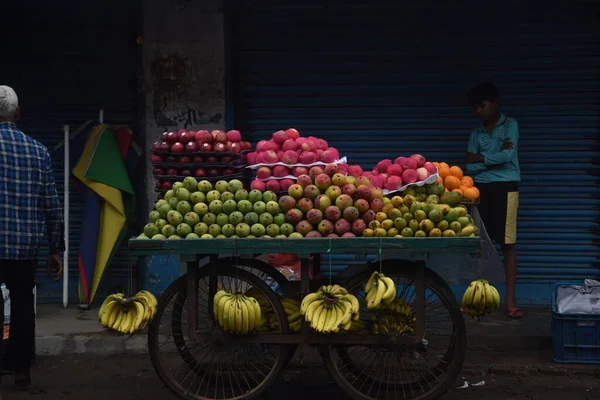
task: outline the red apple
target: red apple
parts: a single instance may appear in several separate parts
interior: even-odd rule
[[[162,187],[162,182],[159,180],[157,180],[155,186],[155,188],[160,190]]]
[[[190,153],[192,153],[197,152],[198,148],[197,143],[193,141],[189,141],[185,146],[185,152]]]
[[[212,144],[214,140],[214,138],[212,134],[206,130],[202,130],[198,132],[196,136],[198,141],[202,143],[207,143]]]
[[[215,140],[216,142],[225,143],[228,141],[227,136],[225,132],[219,130],[215,135]]]
[[[202,143],[199,150],[203,152],[211,152],[213,149],[212,145],[210,143],[206,142],[202,142]]]
[[[223,172],[223,176],[228,176],[233,175],[236,173],[231,169],[225,169]]]
[[[168,168],[166,172],[167,175],[170,176],[175,176],[179,175],[179,173],[178,169],[174,168]]]
[[[163,132],[161,136],[161,140],[163,141],[167,141],[168,135],[169,132]]]
[[[179,160],[179,158],[175,156],[170,155],[165,158],[165,162],[170,163],[177,163]]]
[[[173,181],[169,180],[163,180],[165,181],[161,181],[161,189],[164,190],[169,190],[171,189],[173,185]]]
[[[161,141],[158,141],[154,143],[152,147],[153,150],[159,150],[161,145]]]
[[[184,151],[185,150],[185,146],[181,143],[179,142],[175,142],[171,147],[171,152],[176,153],[180,153]]]
[[[179,135],[175,132],[168,132],[167,136],[167,140],[166,141],[172,144],[177,142],[178,141],[178,137]]]
[[[153,172],[152,172],[154,176],[163,175],[165,175],[165,171],[161,168],[153,168]]]
[[[204,168],[197,168],[194,173],[194,176],[197,177],[204,177],[206,176],[206,172]]]
[[[159,163],[163,162],[163,157],[159,155],[155,154],[152,154],[151,157],[151,162],[154,163]]]
[[[228,151],[235,153],[240,153],[242,150],[241,146],[239,142],[228,142],[227,145]]]
[[[226,147],[225,143],[219,141],[219,142],[215,144],[214,149],[215,152],[220,153],[225,152],[227,151],[227,147]]]
[[[161,143],[158,150],[166,152],[169,152],[171,146],[169,142],[165,141],[163,142],[161,142]]]
[[[192,176],[192,173],[190,169],[186,168],[180,171],[181,176],[183,176],[187,177],[188,176]]]
[[[195,156],[193,160],[193,163],[203,163],[204,161],[202,157],[200,156]]]
[[[208,163],[218,163],[219,161],[219,159],[215,156],[211,156],[206,159],[207,164]]]
[[[220,174],[219,170],[216,168],[212,168],[208,170],[208,176],[211,177],[219,176]]]
[[[195,140],[195,137],[188,132],[186,131],[184,131],[180,133],[180,135],[178,141],[183,143],[187,143],[193,140]]]
[[[223,156],[220,161],[222,163],[231,163],[233,160],[234,159],[230,156]]]
[[[181,155],[179,162],[182,164],[188,164],[192,162],[192,160],[190,156],[186,155],[182,156]]]

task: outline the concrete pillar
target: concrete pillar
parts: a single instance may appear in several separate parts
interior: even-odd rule
[[[145,110],[145,144],[147,151],[165,130],[175,130],[181,127],[194,130],[207,129],[224,129],[225,120],[224,67],[224,38],[222,0],[144,0],[144,23],[143,61],[145,74],[144,85],[146,99]],[[145,161],[147,169],[146,178],[150,205],[156,198],[150,161],[148,156]]]

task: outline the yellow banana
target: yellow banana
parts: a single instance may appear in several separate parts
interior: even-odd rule
[[[238,295],[237,297],[236,295],[236,305],[235,309],[236,313],[235,315],[236,325],[236,329],[237,333],[245,333],[244,330],[243,309],[242,311],[241,302]]]
[[[333,285],[331,292],[332,294],[337,295],[344,295],[348,294],[348,291],[340,285],[336,284],[337,285]]]
[[[221,298],[225,297],[230,294],[229,293],[223,290],[220,290],[214,295],[213,300],[213,314],[216,316],[218,312],[218,305]]]
[[[499,293],[495,287],[490,285],[490,288],[492,292],[494,299],[496,308],[498,308],[498,307],[500,303],[500,297]]]
[[[352,318],[352,313],[351,304],[350,304],[346,302],[342,304],[343,310],[343,316],[342,320],[338,323],[345,326]]]
[[[308,305],[308,307],[306,310],[305,317],[306,321],[311,322],[313,321],[316,313],[316,311],[319,307],[323,305],[323,300],[321,299],[319,300],[314,301]]]
[[[231,327],[229,323],[230,319],[230,314],[232,311],[232,307],[234,300],[233,296],[228,296],[225,300],[223,306],[219,311],[219,323],[225,332],[231,332],[234,327]]]
[[[139,302],[134,300],[133,302],[136,309],[136,317],[137,317],[134,323],[134,328],[135,330],[139,329],[143,325],[144,319],[145,310],[143,305]]]
[[[463,295],[462,302],[461,302],[463,307],[470,307],[472,304],[473,294],[474,288],[475,290],[476,282],[474,281],[470,283],[468,287],[465,291]]]
[[[236,306],[237,300],[234,295],[233,297],[232,295],[232,300],[229,304],[228,319],[228,323],[229,331],[232,332],[236,332],[237,327],[236,324]]]
[[[348,323],[343,326],[343,328],[345,331],[349,331],[352,327],[353,324],[351,319],[349,322],[348,320]]]
[[[110,314],[114,308],[118,306],[118,304],[116,300],[111,300],[102,310],[102,311],[99,315],[99,319],[102,326],[107,327],[110,315]]]
[[[254,309],[255,329],[259,327],[260,325],[261,327],[260,322],[263,318],[262,313],[262,311],[258,302],[255,298],[249,297],[248,300],[252,305]]]
[[[372,287],[378,277],[378,272],[374,271],[376,272],[373,272],[366,284],[365,287],[365,292],[369,293]]]
[[[386,289],[385,285],[383,284],[379,284],[382,281],[379,281],[379,282],[377,286],[377,290],[376,294],[374,298],[372,297],[370,302],[371,306],[371,307],[368,308],[376,308],[381,304],[381,300]]]
[[[301,315],[305,315],[309,306],[316,301],[322,299],[323,296],[319,293],[311,293],[306,296],[303,299],[301,303],[300,310]]]
[[[318,306],[315,310],[312,317],[311,323],[311,327],[316,330],[318,330],[318,325],[322,314],[326,313],[327,311],[322,301],[321,300]]]
[[[288,315],[287,318],[290,322],[294,321],[300,318],[301,316],[299,311],[297,311],[293,313]]]
[[[317,330],[320,332],[324,332],[325,325],[328,318],[333,318],[331,317],[336,315],[332,315],[332,309],[330,308],[324,308],[324,312],[322,312],[319,316],[319,320],[317,326]]]
[[[387,277],[379,278],[381,279],[379,280],[384,282],[386,286],[386,290],[382,297],[382,300],[386,303],[388,303],[392,301],[396,296],[396,287],[395,283],[391,278]]]
[[[247,297],[243,296],[242,295],[243,310],[243,312],[245,308],[244,317],[244,319],[247,320],[248,329],[246,333],[254,331],[256,327],[255,310],[253,304],[249,301]]]

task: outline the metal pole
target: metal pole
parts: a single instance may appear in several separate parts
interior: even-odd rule
[[[64,125],[64,130],[64,205],[64,228],[65,250],[63,258],[64,271],[63,272],[63,305],[66,309],[68,305],[69,280],[69,224],[70,208],[69,197],[70,187],[69,183],[70,179],[70,154],[69,150],[70,144],[70,130],[68,125]]]

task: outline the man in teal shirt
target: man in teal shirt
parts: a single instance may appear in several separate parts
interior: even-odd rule
[[[486,82],[474,86],[469,93],[469,102],[474,108],[482,123],[471,132],[467,156],[467,171],[473,178],[480,192],[480,204],[478,208],[483,222],[492,240],[501,245],[503,251],[507,290],[505,300],[508,317],[519,318],[523,316],[522,310],[517,307],[515,293],[517,261],[516,256],[517,212],[519,200],[518,187],[520,180],[520,171],[518,159],[518,151],[519,131],[517,122],[513,119],[505,116],[499,111],[499,93],[494,85]]]

